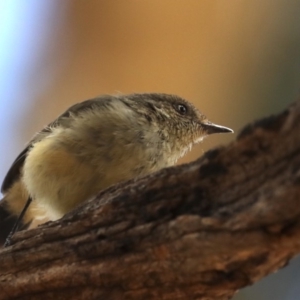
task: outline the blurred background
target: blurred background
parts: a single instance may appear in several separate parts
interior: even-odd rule
[[[278,112],[299,97],[300,77],[300,0],[262,0],[235,0],[227,1],[205,0],[143,0],[86,1],[72,0],[0,0],[0,141],[1,145],[0,166],[1,181],[10,165],[32,135],[72,104],[102,94],[145,92],[160,92],[177,94],[191,101],[214,122],[233,128],[237,132],[247,123],[261,117]],[[234,300],[298,300],[300,293],[300,259],[295,259],[285,269],[238,293]],[[234,140],[234,135],[217,135],[208,138],[180,163],[195,159],[211,148]]]

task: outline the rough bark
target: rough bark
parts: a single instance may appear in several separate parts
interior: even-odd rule
[[[300,101],[282,113],[249,125],[241,132],[236,141],[226,147],[210,151],[197,161],[187,165],[166,169],[145,178],[131,181],[109,189],[57,222],[50,222],[36,229],[20,232],[13,237],[13,246],[0,251],[0,299],[108,299],[130,299],[135,300],[170,299],[229,299],[237,290],[254,282],[283,266],[300,251]]]

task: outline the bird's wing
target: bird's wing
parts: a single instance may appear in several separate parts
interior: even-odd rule
[[[18,156],[13,163],[7,173],[2,184],[1,188],[1,192],[5,193],[20,176],[22,169],[24,163],[27,155],[31,148],[35,143],[40,141],[47,136],[52,132],[53,128],[60,126],[67,128],[71,125],[73,118],[70,116],[75,116],[85,111],[85,110],[89,110],[96,106],[105,106],[110,102],[113,97],[106,95],[97,98],[84,101],[76,104],[72,106],[68,109],[56,119],[45,127],[33,137],[22,152]]]

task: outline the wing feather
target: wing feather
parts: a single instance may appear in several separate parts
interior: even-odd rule
[[[34,144],[40,141],[47,136],[52,132],[53,128],[60,126],[67,128],[71,125],[73,118],[70,117],[91,109],[95,106],[102,106],[109,105],[109,102],[115,97],[107,95],[105,95],[100,97],[92,99],[87,100],[76,104],[72,106],[68,109],[56,119],[48,125],[35,135],[27,145],[24,150],[20,153],[11,166],[6,175],[2,184],[1,188],[1,192],[4,193],[12,186],[14,182],[18,180],[21,174],[23,165],[25,161],[27,155]]]

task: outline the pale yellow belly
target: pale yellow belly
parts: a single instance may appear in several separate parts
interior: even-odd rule
[[[58,219],[82,202],[95,195],[101,187],[101,180],[93,168],[87,164],[82,162],[73,155],[69,154],[64,148],[55,146],[55,141],[50,138],[47,138],[36,144],[30,152],[25,162],[23,172],[23,181],[29,193],[38,204],[46,208],[52,220]]]

